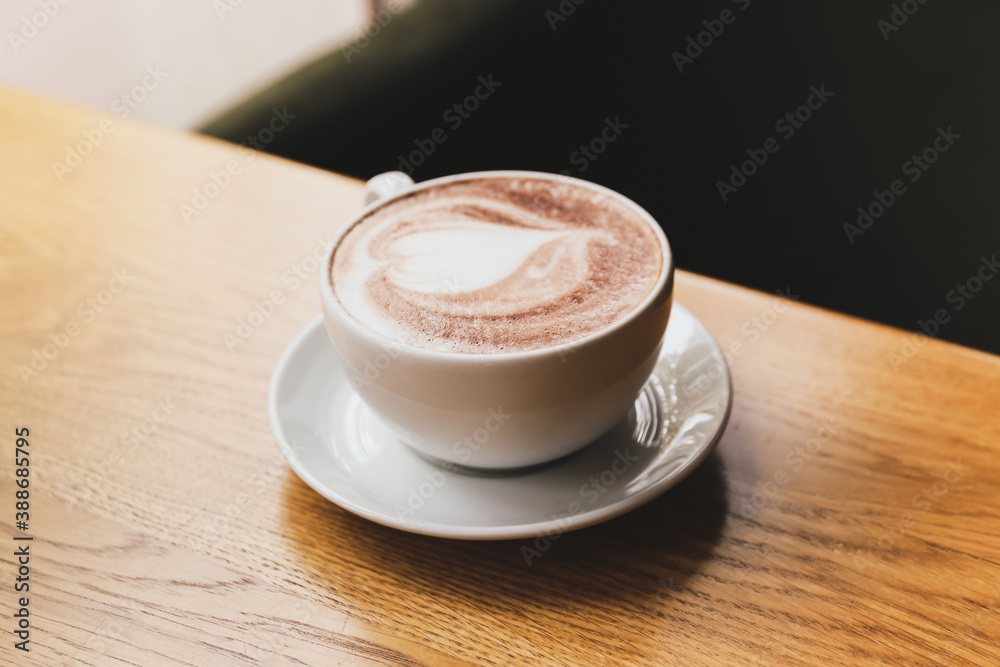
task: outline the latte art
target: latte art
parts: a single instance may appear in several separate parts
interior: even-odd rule
[[[375,210],[348,231],[335,251],[330,274],[336,297],[355,320],[395,340],[426,349],[465,353],[499,353],[539,349],[573,341],[607,327],[631,312],[650,294],[662,270],[663,258],[659,239],[639,212],[618,198],[580,185],[542,179],[493,177],[454,181],[406,195]]]

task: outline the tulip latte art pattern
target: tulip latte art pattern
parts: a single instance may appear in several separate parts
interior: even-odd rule
[[[426,349],[466,353],[502,353],[544,348],[571,342],[607,327],[630,313],[649,295],[659,278],[664,260],[659,239],[642,216],[622,199],[578,185],[541,179],[494,177],[454,181],[404,196],[374,210],[347,233],[335,251],[330,274],[337,299],[355,320],[395,340]]]

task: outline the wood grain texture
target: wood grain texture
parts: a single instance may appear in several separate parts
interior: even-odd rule
[[[12,545],[14,426],[32,428],[32,650],[30,662],[14,650],[5,624],[0,662],[7,664],[639,664],[1000,664],[1000,415],[1000,359],[966,349],[911,335],[785,300],[736,287],[680,271],[676,295],[731,352],[736,398],[728,429],[714,456],[678,488],[628,516],[556,538],[529,567],[520,549],[535,541],[461,542],[407,534],[367,522],[325,501],[288,470],[271,436],[265,405],[270,377],[281,351],[319,310],[316,268],[307,260],[360,206],[361,185],[350,180],[262,155],[250,161],[232,146],[140,123],[122,122],[61,182],[51,168],[101,115],[4,88],[0,93],[0,273],[3,289],[0,360],[1,540]],[[179,210],[232,159],[242,170],[189,222]],[[276,289],[282,303],[238,346],[225,335]],[[14,608],[12,548],[1,546],[0,617],[10,620]],[[50,355],[36,375],[24,375],[36,351]],[[70,322],[78,328],[61,349],[57,345]]]

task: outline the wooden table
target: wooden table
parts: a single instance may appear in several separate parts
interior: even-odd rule
[[[29,664],[14,644],[16,545],[30,544],[30,664],[640,664],[1000,664],[1000,359],[683,272],[677,276],[677,298],[703,320],[732,357],[736,397],[727,432],[710,460],[675,490],[625,517],[561,537],[528,567],[520,549],[530,540],[473,543],[418,536],[371,524],[327,502],[290,472],[272,438],[266,408],[269,379],[283,348],[319,312],[314,255],[360,205],[360,183],[221,143],[7,90],[0,90],[0,271],[3,293],[0,390],[3,438],[0,663]],[[15,428],[30,428],[30,520],[27,532],[15,527]],[[112,128],[69,172],[52,168],[73,147],[96,138],[104,117]],[[266,299],[279,302],[243,339],[236,329]]]

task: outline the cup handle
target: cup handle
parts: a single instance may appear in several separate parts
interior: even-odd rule
[[[366,206],[380,200],[394,196],[407,190],[414,186],[414,181],[405,173],[398,171],[393,171],[380,174],[367,181],[364,192],[364,202]]]

